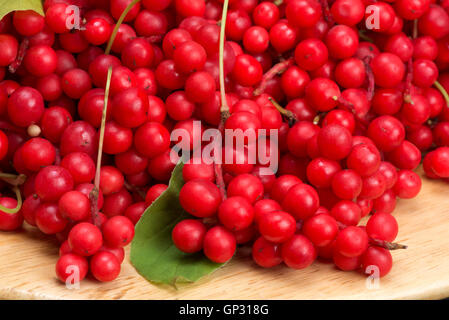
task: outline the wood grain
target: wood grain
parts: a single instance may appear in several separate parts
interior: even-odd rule
[[[368,289],[366,285],[366,276],[356,272],[343,272],[335,269],[332,264],[317,262],[305,270],[297,271],[281,266],[271,269],[264,269],[256,267],[249,257],[249,252],[242,252],[227,266],[194,284],[187,285],[177,289],[152,285],[139,276],[129,262],[125,262],[120,276],[116,281],[109,283],[101,283],[91,280],[83,280],[80,289],[69,290],[57,280],[53,271],[58,252],[57,243],[49,237],[44,237],[35,230],[28,230],[15,233],[0,233],[0,299],[7,299],[437,299],[449,296],[449,190],[447,182],[424,180],[422,192],[416,199],[399,202],[395,215],[400,225],[400,230],[397,241],[409,245],[408,250],[393,251],[394,267],[390,274],[380,280],[379,289]]]

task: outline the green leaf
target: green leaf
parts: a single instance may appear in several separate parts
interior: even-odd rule
[[[173,172],[168,188],[145,212],[136,226],[134,239],[132,243],[131,252],[131,262],[136,269],[143,277],[152,282],[157,283],[170,284],[175,286],[179,283],[188,282],[193,282],[221,267],[223,264],[214,263],[207,259],[202,253],[192,254],[187,254],[182,252],[176,248],[172,241],[171,234],[173,228],[178,222],[187,218],[192,217],[184,211],[179,203],[179,193],[184,183],[182,176],[182,170],[183,164],[181,163],[176,166]]]
[[[28,10],[32,10],[38,13],[43,16],[44,14],[43,6],[41,0],[0,0],[0,19],[1,19],[6,15],[11,12],[16,11]]]

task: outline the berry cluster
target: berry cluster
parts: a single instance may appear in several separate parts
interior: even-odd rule
[[[183,165],[184,184],[179,195],[180,204],[193,218],[179,222],[172,231],[173,243],[186,254],[202,251],[211,261],[222,263],[232,258],[238,245],[252,245],[254,262],[265,268],[285,263],[289,267],[302,270],[319,257],[333,261],[343,271],[377,266],[382,277],[392,269],[391,249],[404,247],[394,243],[399,227],[393,215],[397,198],[410,199],[419,193],[422,179],[413,171],[420,165],[422,152],[428,152],[424,159],[424,170],[430,178],[449,178],[449,119],[448,104],[449,74],[438,74],[449,67],[449,2],[428,0],[332,0],[290,0],[278,1],[238,0],[45,0],[45,18],[32,11],[15,11],[0,20],[0,144],[1,192],[0,231],[19,229],[24,221],[49,235],[55,235],[61,243],[56,275],[65,282],[77,266],[81,281],[89,272],[100,281],[111,281],[119,275],[125,246],[133,240],[135,225],[143,213],[165,190],[175,164],[171,159],[171,131],[182,128],[190,137],[190,150],[203,147],[194,141],[194,121],[201,121],[201,131],[212,128],[253,132],[258,141],[269,143],[273,136],[261,134],[262,129],[277,131],[279,170],[266,175],[267,163],[250,163],[247,151],[257,142],[246,140],[243,150],[227,146],[234,159],[221,165],[202,162]],[[68,6],[78,5],[81,16],[73,21]],[[371,214],[365,227],[360,225],[361,219]],[[19,202],[10,193],[10,184],[17,195]]]

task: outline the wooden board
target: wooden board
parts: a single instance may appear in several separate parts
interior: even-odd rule
[[[58,252],[57,243],[49,237],[44,237],[35,230],[0,234],[0,299],[435,299],[449,297],[449,185],[443,181],[431,181],[424,178],[422,191],[416,199],[399,202],[395,215],[401,227],[397,241],[409,245],[409,249],[393,252],[394,266],[390,274],[380,280],[378,288],[368,289],[366,276],[355,272],[343,272],[335,269],[332,264],[317,262],[305,270],[297,271],[281,266],[271,269],[258,268],[251,260],[247,252],[241,253],[225,267],[196,283],[177,289],[152,285],[139,276],[129,262],[125,262],[120,276],[116,281],[109,283],[101,283],[91,280],[84,280],[79,289],[69,290],[55,278],[54,267]]]

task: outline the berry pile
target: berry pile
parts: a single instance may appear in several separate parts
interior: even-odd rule
[[[202,252],[211,261],[222,263],[231,259],[239,245],[251,245],[254,262],[266,268],[284,263],[290,268],[303,269],[319,258],[333,261],[340,270],[363,270],[375,265],[382,277],[393,267],[390,250],[406,247],[394,242],[399,229],[393,214],[397,199],[413,199],[421,189],[421,178],[414,172],[425,152],[423,167],[429,178],[449,178],[449,73],[444,73],[449,67],[449,1],[421,0],[279,0],[273,1],[241,0],[45,0],[45,18],[32,11],[15,11],[0,20],[0,189],[0,231],[20,229],[24,221],[48,235],[55,235],[61,244],[56,273],[61,282],[68,280],[77,266],[80,281],[89,273],[99,281],[112,281],[119,275],[125,247],[134,238],[134,227],[146,209],[166,190],[174,164],[170,149],[178,142],[171,139],[171,131],[181,128],[191,139],[185,146],[194,150],[205,146],[195,140],[195,124],[200,121],[200,134],[213,127],[225,134],[239,129],[254,134],[255,140],[245,139],[243,148],[224,145],[223,152],[232,154],[232,161],[222,163],[190,162],[183,166],[184,185],[179,195],[180,204],[193,218],[179,222],[172,231],[173,243],[184,253]],[[279,145],[270,158],[279,158],[279,170],[265,174],[271,163],[250,161],[249,150],[274,141],[274,131]],[[75,19],[69,14],[71,5],[79,6],[81,16]],[[365,226],[360,225],[362,218],[371,214]]]

